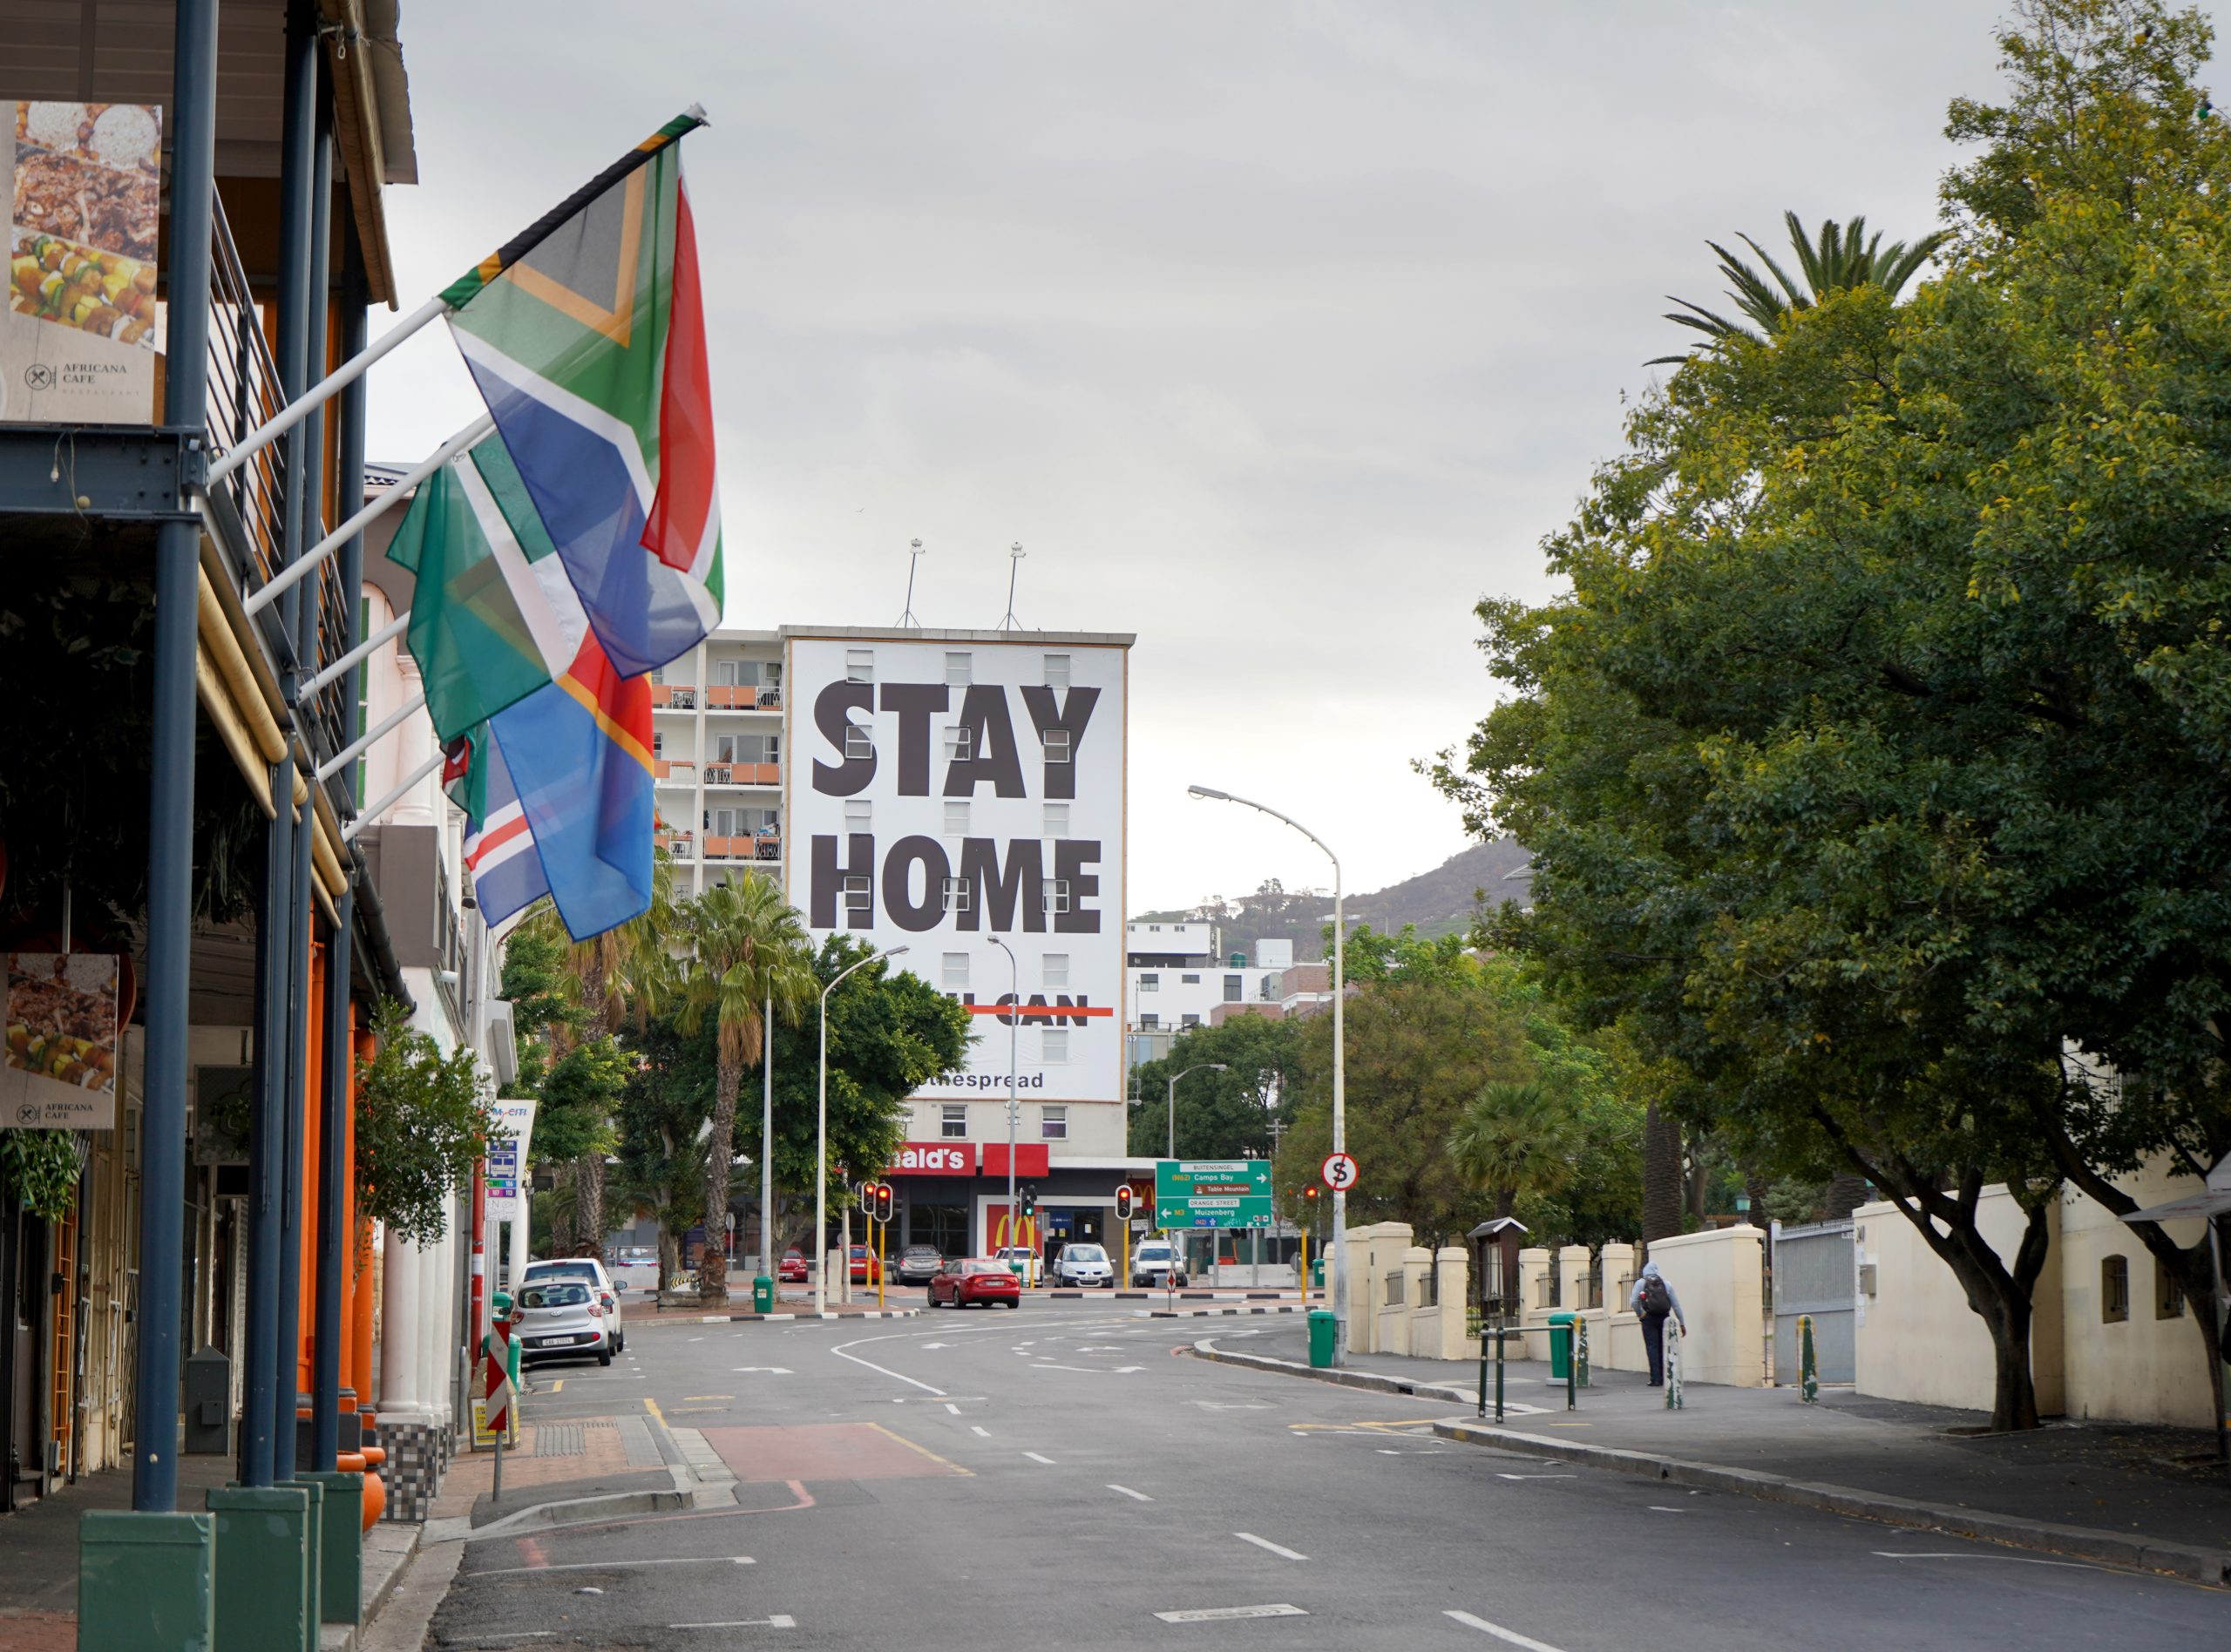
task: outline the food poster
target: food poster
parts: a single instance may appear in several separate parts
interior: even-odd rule
[[[7,954],[3,1060],[0,1060],[0,1128],[110,1129],[114,1127],[119,1029],[119,957],[114,954],[12,952]]]
[[[161,158],[160,108],[125,103],[2,102],[10,217],[8,306],[0,315],[0,420],[146,423],[154,417],[154,355],[161,346],[156,291]]]

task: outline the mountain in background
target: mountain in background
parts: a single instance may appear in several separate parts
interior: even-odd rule
[[[1509,877],[1528,864],[1529,853],[1513,840],[1498,839],[1468,847],[1432,870],[1373,892],[1347,896],[1345,917],[1351,927],[1367,923],[1375,930],[1389,933],[1412,924],[1427,938],[1467,931],[1474,919],[1477,896],[1482,891],[1489,906],[1524,897],[1527,882]],[[1263,938],[1292,938],[1298,961],[1323,958],[1322,931],[1332,917],[1330,889],[1287,890],[1272,879],[1251,894],[1233,898],[1212,897],[1190,911],[1141,913],[1138,920],[1170,922],[1205,918],[1218,924],[1224,953],[1244,952],[1252,959]]]

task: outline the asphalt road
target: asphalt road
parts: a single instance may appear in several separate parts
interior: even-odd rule
[[[1037,1300],[1015,1311],[975,1309],[898,1322],[641,1327],[615,1365],[546,1368],[564,1387],[528,1399],[533,1421],[633,1413],[702,1431],[741,1479],[737,1510],[648,1516],[472,1542],[428,1642],[441,1648],[748,1647],[904,1649],[1529,1648],[1540,1652],[1750,1648],[2202,1646],[2231,1642],[2231,1594],[2186,1584],[1495,1453],[1436,1440],[1419,1426],[1448,1409],[1183,1357],[1197,1336],[1244,1348],[1244,1321],[1145,1320],[1122,1304]]]

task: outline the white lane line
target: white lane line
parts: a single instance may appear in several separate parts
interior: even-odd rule
[[[1674,1506],[1646,1506],[1651,1512],[1678,1513],[1686,1513],[1691,1511],[1686,1509]]]
[[[865,1342],[892,1339],[885,1337],[860,1338],[855,1343],[832,1347],[831,1351],[838,1357],[886,1376],[908,1384],[941,1398],[947,1397],[947,1391],[881,1366],[847,1351],[848,1348]]]
[[[1455,1620],[1509,1643],[1535,1652],[1560,1652],[1556,1648],[1466,1612],[1449,1609],[1444,1614]]]
[[[793,1374],[789,1368],[753,1366],[732,1368],[733,1371],[740,1373]]]
[[[1896,1560],[1953,1560],[1996,1561],[2027,1564],[2076,1569],[2105,1569],[2084,1563],[2055,1561],[2027,1556],[1983,1553],[1950,1552],[1903,1552],[1874,1551],[1878,1557]]]
[[[972,1432],[979,1437],[987,1439],[991,1438],[989,1431],[980,1425],[971,1425]]]
[[[946,1404],[946,1408],[949,1413],[957,1416],[961,1414],[960,1407],[948,1400]]]
[[[1288,1603],[1158,1612],[1154,1615],[1159,1620],[1172,1623],[1307,1615],[1304,1609]]]
[[[775,1615],[765,1620],[736,1620],[675,1623],[668,1626],[669,1629],[713,1629],[749,1627],[768,1627],[780,1628],[796,1628],[796,1619],[789,1615]]]
[[[1513,1481],[1578,1478],[1575,1473],[1552,1473],[1533,1474],[1516,1473],[1498,1472],[1496,1477]]]
[[[1306,1555],[1255,1534],[1244,1532],[1235,1532],[1234,1535],[1241,1540],[1287,1560],[1298,1561],[1307,1561]]]
[[[756,1563],[751,1556],[712,1556],[627,1560],[493,1568],[469,1572],[461,1574],[469,1578],[574,1570],[600,1570],[687,1564],[750,1566]]]
[[[1054,1460],[1036,1452],[1026,1451],[1022,1454],[1031,1459],[1046,1466],[1054,1466]]]
[[[1106,1488],[1141,1502],[1151,1502],[1155,1500],[1152,1497],[1130,1488],[1109,1482]]]

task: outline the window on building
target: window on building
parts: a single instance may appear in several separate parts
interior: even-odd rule
[[[1200,1018],[1198,1014],[1188,1013],[1182,1016],[1181,1026],[1185,1028],[1196,1027],[1200,1025]]]
[[[865,834],[872,831],[872,809],[871,801],[865,799],[851,799],[844,802],[844,824],[847,834]]]
[[[2129,1273],[2127,1258],[2119,1254],[2104,1257],[2101,1263],[2101,1317],[2104,1324],[2126,1321],[2129,1317]]]
[[[1041,965],[1043,983],[1049,987],[1066,987],[1069,983],[1070,956],[1066,953],[1048,953],[1043,955]]]
[[[1223,988],[1223,1000],[1227,1003],[1236,1003],[1243,1001],[1244,992],[1244,977],[1237,973],[1228,973],[1224,977]]]
[[[848,649],[846,659],[846,680],[857,683],[871,683],[874,680],[874,657],[872,649]]]
[[[738,662],[732,660],[720,660],[713,662],[710,682],[717,686],[736,686],[739,680]]]
[[[966,687],[972,682],[972,654],[964,651],[946,651],[944,655],[945,682],[949,686]]]
[[[1047,1028],[1041,1032],[1041,1064],[1050,1065],[1066,1064],[1068,1060],[1069,1030],[1061,1028]]]
[[[1200,985],[1201,976],[1197,973],[1182,973],[1181,978],[1181,985]]]
[[[940,1106],[940,1135],[942,1139],[963,1139],[966,1134],[966,1105],[963,1103],[946,1103]]]
[[[970,761],[973,755],[973,730],[968,725],[946,725],[944,730],[944,754],[949,761]]]
[[[963,837],[967,836],[970,828],[970,802],[966,800],[946,800],[944,804],[944,831],[946,836]]]
[[[1159,1016],[1154,1012],[1146,1012],[1140,1015],[1138,1024],[1142,1031],[1159,1031]]]
[[[664,738],[663,734],[654,731],[652,742],[652,749],[654,759],[663,757],[664,752],[663,741]]]
[[[906,1215],[906,1232],[910,1244],[930,1246],[946,1257],[969,1254],[968,1213],[966,1204],[923,1204],[910,1194]]]
[[[1067,838],[1070,832],[1070,805],[1066,802],[1048,802],[1043,805],[1044,814],[1043,835],[1049,838]]]
[[[654,685],[662,685],[667,681],[663,667],[654,667],[648,674],[650,682]]]
[[[1071,655],[1065,653],[1046,653],[1043,662],[1044,686],[1065,689],[1070,686]]]
[[[942,954],[941,971],[941,984],[947,989],[966,990],[969,985],[969,968],[970,954],[965,951],[948,951]]]
[[[865,913],[870,910],[871,899],[871,879],[867,875],[850,875],[844,878],[843,886],[844,902],[847,913]]]
[[[1066,879],[1047,879],[1043,881],[1044,909],[1048,915],[1067,914],[1070,910],[1069,882]]]
[[[1150,932],[1159,933],[1162,930],[1162,925],[1158,924],[1152,924],[1148,926]]]
[[[943,910],[948,913],[966,913],[971,908],[971,880],[964,877],[947,877],[943,880]]]
[[[1070,732],[1066,728],[1044,729],[1041,735],[1045,761],[1049,763],[1068,763],[1070,760]]]
[[[844,755],[847,762],[871,758],[874,755],[871,731],[866,725],[847,722],[844,739]]]
[[[2157,1258],[2154,1262],[2155,1293],[2155,1317],[2159,1321],[2182,1317],[2186,1305],[2184,1295],[2174,1276]]]
[[[1047,1141],[1064,1141],[1068,1139],[1067,1107],[1063,1104],[1048,1104],[1041,1107],[1041,1139]]]
[[[1142,993],[1157,992],[1159,988],[1159,974],[1155,972],[1143,972],[1138,976],[1136,990]]]

